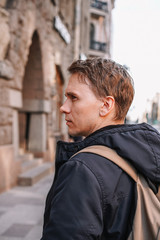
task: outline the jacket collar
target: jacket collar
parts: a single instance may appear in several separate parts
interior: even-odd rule
[[[56,164],[61,163],[59,162],[64,162],[68,161],[71,157],[73,155],[77,152],[84,148],[88,146],[95,145],[98,143],[97,140],[98,136],[102,134],[104,132],[109,131],[110,133],[115,132],[117,128],[120,128],[124,126],[124,124],[122,125],[112,125],[104,127],[100,129],[99,129],[87,137],[83,140],[79,142],[74,142],[70,143],[70,142],[59,141],[57,142],[56,157]],[[99,143],[100,145],[100,142]]]

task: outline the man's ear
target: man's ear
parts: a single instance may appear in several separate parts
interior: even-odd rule
[[[108,96],[102,100],[103,104],[100,109],[99,113],[101,117],[104,117],[110,113],[113,109],[115,105],[115,101],[114,97],[110,96]]]

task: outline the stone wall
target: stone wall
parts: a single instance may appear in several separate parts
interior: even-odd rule
[[[74,57],[74,31],[73,27],[74,21],[74,8],[75,1],[72,0],[68,1],[63,0],[54,2],[49,0],[16,0],[10,1],[1,0],[0,4],[0,95],[0,183],[4,182],[0,186],[0,191],[7,189],[16,184],[17,176],[20,171],[20,162],[16,159],[19,159],[20,149],[22,147],[24,151],[29,151],[39,157],[43,157],[45,161],[53,161],[54,159],[56,140],[66,133],[66,129],[61,127],[61,124],[57,123],[62,120],[57,108],[63,99],[59,100],[57,84],[57,75],[61,76],[60,82],[62,83],[60,95],[62,99],[63,93],[63,89],[66,83],[67,77],[67,67],[72,61]],[[60,16],[62,24],[69,32],[71,40],[69,44],[65,42],[60,33],[54,28],[54,16]],[[28,139],[25,139],[26,131],[28,131]],[[30,125],[28,129],[27,123]]]

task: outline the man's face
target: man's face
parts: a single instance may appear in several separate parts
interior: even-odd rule
[[[68,130],[70,135],[74,136],[78,135],[83,136],[87,136],[99,128],[100,128],[100,122],[99,110],[102,105],[102,100],[98,99],[92,90],[90,86],[90,82],[88,79],[85,84],[85,82],[81,82],[80,83],[79,78],[77,73],[71,75],[68,85],[65,92],[66,99],[63,105],[62,105],[60,109],[65,115],[66,124],[68,125]]]

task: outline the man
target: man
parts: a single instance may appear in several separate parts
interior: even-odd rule
[[[97,239],[106,240],[122,240],[127,239],[131,231],[136,205],[137,195],[134,181],[120,168],[115,164],[106,158],[92,153],[79,153],[73,156],[78,151],[88,146],[95,145],[103,145],[113,149],[121,156],[125,158],[147,178],[155,193],[160,182],[160,177],[158,173],[160,157],[160,134],[150,126],[146,124],[128,125],[124,123],[125,118],[133,99],[134,93],[132,79],[126,70],[120,65],[110,60],[98,58],[74,61],[68,70],[71,74],[68,85],[65,92],[66,99],[60,110],[65,114],[65,118],[70,136],[86,136],[83,141],[75,143],[58,142],[57,146],[55,179],[47,197],[44,219],[44,226],[42,240],[93,240]]]

